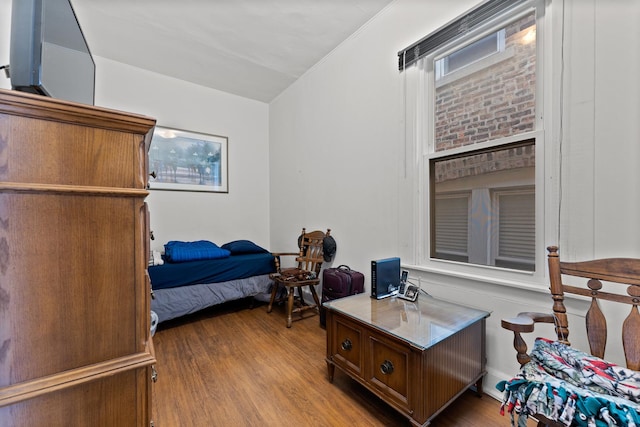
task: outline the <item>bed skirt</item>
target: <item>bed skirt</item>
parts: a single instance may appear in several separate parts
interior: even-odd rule
[[[199,311],[208,307],[230,301],[270,292],[272,281],[267,274],[246,278],[217,283],[192,285],[179,287],[154,290],[154,297],[151,301],[151,310],[157,314],[159,323]]]

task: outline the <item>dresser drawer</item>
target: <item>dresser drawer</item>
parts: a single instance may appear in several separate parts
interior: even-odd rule
[[[410,397],[411,377],[415,378],[421,374],[412,363],[412,354],[409,347],[375,334],[368,335],[366,381],[382,394],[386,396],[388,400],[392,401],[410,411]]]
[[[143,188],[144,158],[140,158],[140,149],[143,139],[143,135],[136,135],[123,131],[78,126],[72,123],[57,122],[46,119],[41,120],[30,117],[21,117],[0,114],[0,127],[2,135],[0,139],[3,143],[2,169],[0,167],[0,181],[44,185],[72,185],[123,188]],[[33,142],[25,143],[30,138]]]
[[[335,322],[334,327],[336,332],[333,338],[333,360],[335,364],[362,377],[363,355],[362,347],[363,339],[363,333],[361,327],[341,317],[335,317]]]
[[[149,426],[149,413],[150,389],[148,385],[151,381],[147,374],[147,368],[143,367],[127,370],[114,374],[97,375],[96,379],[74,386],[50,387],[51,391],[45,388],[40,392],[34,393],[35,397],[23,400],[4,406],[0,406],[0,425],[17,427],[42,425],[57,426],[86,426],[99,427],[130,426],[145,427]]]

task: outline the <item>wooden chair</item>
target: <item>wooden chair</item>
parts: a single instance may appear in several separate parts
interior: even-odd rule
[[[270,276],[274,283],[267,312],[271,313],[274,302],[286,299],[287,303],[287,328],[292,327],[292,313],[300,313],[300,318],[303,318],[303,312],[311,310],[315,313],[319,313],[320,302],[315,288],[320,282],[320,273],[323,261],[323,246],[324,238],[330,236],[330,229],[325,233],[321,231],[315,231],[307,233],[304,227],[298,242],[299,251],[288,253],[273,253],[276,265],[276,272]],[[282,268],[280,258],[284,256],[295,256],[296,267],[290,268]],[[310,305],[305,302],[303,295],[303,289],[307,285],[315,303]],[[286,297],[277,299],[278,292],[283,286],[286,290]],[[294,295],[295,288],[299,290],[297,301]]]
[[[521,334],[533,332],[536,323],[546,323],[555,324],[556,340],[570,346],[567,313],[564,302],[566,294],[573,294],[592,299],[586,315],[586,331],[591,355],[604,359],[607,336],[607,321],[598,301],[603,300],[630,305],[631,309],[621,328],[621,335],[626,361],[627,368],[637,372],[640,368],[640,315],[637,308],[640,303],[640,259],[622,258],[611,258],[580,262],[560,262],[557,247],[552,246],[548,248],[548,262],[550,278],[550,290],[553,301],[553,313],[535,313],[529,312],[519,313],[516,318],[503,319],[501,323],[503,328],[514,332],[514,347],[517,353],[516,357],[522,367],[532,360],[527,351],[527,346]],[[556,426],[565,425],[553,421],[540,414],[534,414],[539,426]],[[563,283],[563,276],[573,276],[584,279],[585,286],[576,286],[577,279],[572,279],[570,284]],[[604,292],[602,280],[610,284]]]

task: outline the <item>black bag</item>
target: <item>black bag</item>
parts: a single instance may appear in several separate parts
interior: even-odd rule
[[[323,271],[322,286],[322,294],[321,301],[323,305],[324,302],[364,292],[364,275],[360,272],[352,270],[347,265],[341,265],[336,268],[328,268]],[[322,306],[320,309],[320,323],[323,327],[326,326],[326,309]]]

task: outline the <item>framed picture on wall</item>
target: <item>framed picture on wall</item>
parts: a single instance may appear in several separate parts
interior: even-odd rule
[[[149,151],[149,168],[153,175],[149,179],[149,188],[156,190],[174,190],[228,193],[228,137],[199,133],[157,126],[154,131]]]

